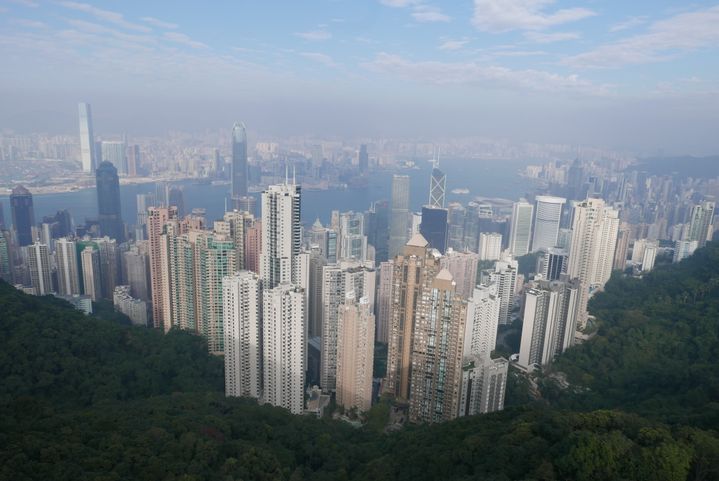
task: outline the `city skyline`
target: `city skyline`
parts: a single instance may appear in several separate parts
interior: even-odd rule
[[[446,5],[421,1],[384,0],[364,3],[318,2],[300,8],[287,2],[277,9],[259,5],[241,12],[248,21],[240,33],[225,27],[240,7],[231,5],[198,15],[189,4],[178,4],[170,11],[162,7],[126,1],[120,8],[107,2],[7,3],[0,25],[0,50],[8,60],[7,69],[25,72],[23,85],[8,78],[0,84],[8,94],[0,123],[25,131],[30,124],[55,132],[69,132],[65,106],[82,101],[93,103],[93,121],[103,129],[118,132],[188,130],[231,124],[239,114],[262,131],[278,135],[327,132],[336,135],[364,132],[368,135],[486,135],[522,141],[560,142],[621,148],[640,153],[715,153],[716,141],[704,125],[717,121],[717,71],[710,59],[716,48],[719,6],[708,1],[684,5],[669,1],[653,2],[651,10],[644,4],[583,5],[569,1],[536,3],[515,0],[500,7],[492,0]],[[424,116],[414,98],[423,98],[435,115]],[[51,67],[56,88],[49,91],[42,85]],[[336,108],[355,110],[356,116],[337,116]],[[281,112],[266,108],[267,104],[283,105]],[[269,16],[274,20],[269,28],[260,20]],[[652,129],[640,127],[652,120]],[[237,78],[244,80],[237,92]]]

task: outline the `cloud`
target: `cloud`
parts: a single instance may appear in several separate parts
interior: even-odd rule
[[[10,0],[12,4],[13,3],[27,7],[34,8],[40,7],[39,6],[39,4],[31,0]]]
[[[497,33],[515,30],[538,30],[576,21],[596,15],[592,10],[577,7],[557,10],[548,13],[545,9],[553,4],[555,0],[474,0],[474,13],[472,21],[475,27],[482,31]]]
[[[530,69],[522,70],[514,70],[499,66],[487,66],[474,62],[410,61],[398,55],[381,52],[370,62],[363,64],[364,67],[374,72],[390,74],[404,78],[439,85],[475,85],[512,90],[526,90],[546,92],[570,92],[594,95],[605,95],[608,87],[595,85],[574,75],[564,76],[548,72]]]
[[[610,27],[609,31],[613,33],[616,32],[625,30],[647,23],[647,16],[634,16],[636,17],[631,17]]]
[[[441,12],[439,8],[433,6],[423,5],[418,5],[414,7],[411,15],[415,21],[422,23],[449,22],[451,17]]]
[[[524,34],[526,39],[536,43],[550,43],[562,41],[573,40],[579,39],[582,36],[576,32],[562,32],[546,33],[534,31],[529,31]]]
[[[418,2],[415,0],[380,0],[381,4],[389,7],[398,8],[403,8],[412,5]]]
[[[458,50],[464,47],[470,40],[466,39],[456,40],[448,39],[443,41],[438,48],[440,50],[452,50],[450,51]]]
[[[184,34],[176,32],[165,32],[162,37],[173,42],[188,46],[195,49],[200,49],[209,48],[206,44],[192,39],[188,36]]]
[[[305,58],[324,65],[331,67],[335,67],[337,65],[330,56],[322,53],[316,52],[302,52],[298,54]]]
[[[87,13],[97,18],[127,29],[143,32],[151,32],[150,28],[143,25],[135,24],[124,19],[124,17],[121,13],[101,9],[88,4],[71,1],[61,1],[59,4],[66,8]]]
[[[646,33],[632,36],[607,44],[600,46],[593,50],[563,59],[562,63],[570,66],[584,68],[614,68],[626,65],[658,62],[670,59],[679,54],[704,48],[715,48],[719,42],[719,5],[708,9],[679,14],[667,19],[653,23]]]
[[[296,36],[308,41],[322,41],[329,40],[333,35],[325,30],[315,30],[313,31],[301,32],[295,33]]]
[[[40,21],[33,20],[20,18],[11,19],[12,23],[25,27],[34,28],[46,28],[47,26],[46,24]]]
[[[141,17],[141,20],[144,22],[159,28],[166,29],[178,29],[179,25],[161,20],[153,17]]]

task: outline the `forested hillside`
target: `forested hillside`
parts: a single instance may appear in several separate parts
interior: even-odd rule
[[[566,373],[571,387],[561,390],[546,380],[542,385],[550,406],[528,406],[432,426],[414,426],[386,435],[374,426],[357,429],[337,421],[298,416],[248,400],[223,398],[221,360],[208,356],[201,339],[178,331],[168,335],[82,315],[60,300],[27,296],[0,283],[0,479],[5,480],[331,480],[614,480],[719,480],[719,439],[717,435],[717,360],[719,248],[711,245],[680,265],[662,268],[641,280],[614,278],[590,304],[600,326],[595,338],[565,354],[552,369]]]

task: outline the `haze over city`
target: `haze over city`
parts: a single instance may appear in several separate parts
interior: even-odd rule
[[[373,2],[222,2],[201,10],[191,2],[40,2],[21,0],[3,2],[0,21],[1,97],[0,127],[20,132],[70,133],[75,126],[71,107],[80,100],[95,105],[97,130],[151,136],[173,130],[195,132],[224,127],[240,116],[251,124],[250,131],[265,135],[318,135],[338,137],[397,137],[430,139],[471,136],[505,138],[519,142],[561,143],[619,149],[639,154],[713,154],[718,150],[713,126],[719,121],[717,62],[719,7],[711,2],[642,2],[494,1],[436,2],[420,0],[388,0]]]

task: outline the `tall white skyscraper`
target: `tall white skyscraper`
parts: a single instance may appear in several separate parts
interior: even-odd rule
[[[514,202],[513,206],[510,229],[509,246],[509,250],[514,257],[522,256],[528,253],[530,248],[531,242],[533,206],[523,199],[518,202]]]
[[[81,253],[81,264],[83,276],[83,291],[85,295],[90,297],[92,301],[96,301],[102,297],[100,258],[100,253],[92,246],[86,246]]]
[[[429,201],[428,204],[430,207],[443,208],[445,207],[446,178],[446,174],[438,168],[436,161],[434,167],[433,167],[430,179]]]
[[[485,358],[489,358],[491,353],[495,349],[499,321],[500,307],[500,299],[496,294],[496,285],[479,285],[474,290],[472,297],[468,300],[464,339],[464,356],[475,355]]]
[[[281,284],[272,289],[263,291],[263,396],[264,402],[287,409],[294,414],[301,414],[304,409],[304,396],[306,361],[306,332],[304,324],[305,296],[303,289],[289,284]]]
[[[363,261],[367,260],[367,237],[364,233],[364,213],[347,212],[341,214],[339,218],[339,252],[341,259]]]
[[[490,281],[496,283],[497,295],[500,299],[499,325],[503,325],[512,324],[511,313],[516,296],[516,288],[518,269],[518,264],[516,260],[503,260],[495,262],[495,269],[490,275]]]
[[[713,224],[715,208],[715,202],[711,201],[705,201],[692,208],[688,234],[686,240],[693,241],[697,241],[699,247],[703,247],[707,241],[712,239],[713,231]]]
[[[79,103],[79,119],[80,141],[80,148],[82,168],[83,172],[94,172],[97,163],[96,161],[95,142],[92,123],[91,107],[89,103]]]
[[[489,260],[491,261],[501,259],[502,239],[502,235],[499,233],[479,233],[479,260]]]
[[[559,354],[574,343],[576,327],[579,310],[579,299],[581,284],[576,280],[571,282],[553,281],[539,281],[526,292],[525,303],[525,308],[518,364],[530,370],[534,365],[545,365],[549,363]]]
[[[648,242],[645,247],[642,259],[641,268],[642,272],[648,272],[653,270],[658,250],[658,246],[656,242]]]
[[[125,141],[102,141],[101,146],[102,160],[110,162],[115,166],[118,174],[127,174],[128,170],[127,151],[127,147]]]
[[[471,252],[459,252],[449,249],[445,255],[441,257],[440,262],[442,268],[446,269],[451,273],[456,285],[456,292],[466,299],[470,297],[477,283],[476,281],[479,258],[478,254]]]
[[[585,327],[588,315],[586,310],[590,288],[602,288],[609,279],[613,268],[619,225],[619,216],[618,211],[606,205],[602,199],[590,198],[575,205],[573,217],[572,236],[567,270],[568,278],[573,279],[578,279],[581,284],[579,303],[579,327]]]
[[[241,271],[234,275],[225,277],[223,281],[223,297],[225,377],[225,391],[227,396],[253,397],[259,400],[262,396],[262,380],[263,376],[262,361],[263,340],[262,335],[262,318],[263,298],[260,278],[257,274],[249,271]]]
[[[56,257],[58,280],[58,294],[72,296],[81,294],[80,282],[78,266],[79,265],[77,256],[76,243],[66,238],[61,238],[56,241]]]
[[[35,243],[27,247],[27,255],[31,281],[35,295],[47,295],[54,291],[52,283],[50,260],[49,249],[47,245],[36,241]]]
[[[393,258],[401,252],[407,240],[407,232],[409,212],[410,186],[410,180],[408,175],[394,175],[392,181],[392,195],[390,225],[389,248],[389,258]]]
[[[532,245],[532,250],[536,251],[553,247],[557,245],[563,206],[566,202],[564,198],[549,196],[536,196],[536,203],[534,227]]]
[[[261,274],[264,289],[272,289],[280,284],[290,283],[300,285],[299,278],[300,274],[297,257],[300,253],[301,244],[300,211],[301,194],[299,185],[287,183],[269,186],[267,190],[262,193],[262,247],[260,256]]]

